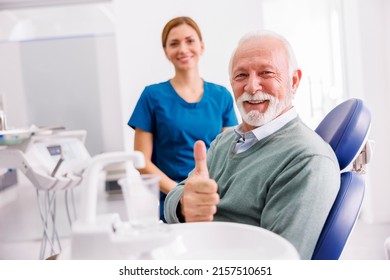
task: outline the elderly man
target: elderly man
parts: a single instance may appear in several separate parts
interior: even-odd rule
[[[301,121],[292,103],[302,75],[290,44],[280,35],[268,32],[246,34],[240,41],[230,60],[230,79],[236,102],[242,118],[242,123],[233,130],[222,133],[213,141],[207,154],[204,143],[200,141],[196,142],[194,148],[195,168],[187,179],[169,193],[166,201],[165,214],[168,222],[222,221],[242,223],[262,227],[278,234],[290,241],[297,249],[302,259],[310,259],[322,228],[339,189],[340,179],[339,165],[331,147]]]

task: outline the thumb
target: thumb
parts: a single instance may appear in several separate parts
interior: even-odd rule
[[[209,178],[209,174],[207,166],[207,162],[206,147],[204,142],[200,140],[199,140],[195,142],[194,146],[194,150],[195,170],[195,174],[202,176],[202,177]]]

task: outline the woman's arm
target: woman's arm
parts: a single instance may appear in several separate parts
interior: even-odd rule
[[[160,190],[166,194],[178,184],[175,181],[171,179],[164,173],[151,161],[153,149],[153,134],[149,132],[136,128],[135,131],[134,145],[134,149],[143,153],[145,158],[145,164],[146,162],[145,168],[139,170],[141,174],[157,174],[161,176],[160,185]]]

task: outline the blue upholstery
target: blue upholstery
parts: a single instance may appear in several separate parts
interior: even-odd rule
[[[339,192],[328,216],[317,243],[313,254],[312,259],[317,260],[334,260],[339,259],[345,245],[359,214],[364,195],[365,183],[362,175],[353,171],[341,172],[341,183]],[[336,107],[326,116],[316,129],[316,131],[325,141],[329,143],[334,150],[340,166],[340,171],[348,167],[360,152],[366,142],[371,122],[371,117],[370,112],[360,99],[349,99]]]
[[[317,127],[316,131],[325,141],[331,145],[338,159],[341,171],[348,166],[359,152],[366,139],[371,121],[370,111],[364,105],[362,100],[358,99],[350,99],[335,107],[323,120]]]

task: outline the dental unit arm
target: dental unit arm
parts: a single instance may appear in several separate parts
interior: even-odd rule
[[[97,186],[99,185],[100,176],[103,171],[105,167],[111,164],[123,162],[128,162],[133,163],[133,168],[141,168],[145,166],[144,158],[142,153],[137,151],[128,153],[120,152],[106,153],[98,155],[92,158],[89,167],[85,171],[85,178],[83,184],[83,190],[80,217],[80,222],[84,224],[91,224],[95,223],[96,217],[96,207],[98,192]]]
[[[1,158],[0,159],[0,168],[4,168],[17,169],[21,171],[31,181],[34,186],[42,186],[43,188],[47,187],[50,188],[54,184],[55,180],[54,178],[39,173],[34,171],[25,157],[22,151],[14,149],[9,150],[8,148],[4,150],[0,151]]]
[[[86,136],[86,130],[79,130],[67,131],[62,127],[57,126],[45,127],[39,127],[31,126],[30,128],[5,130],[0,131],[0,168],[11,169],[15,169],[24,174],[27,179],[31,182],[35,190],[39,214],[42,224],[42,232],[41,247],[39,255],[39,259],[54,255],[61,252],[62,248],[59,234],[57,230],[57,214],[56,207],[57,195],[62,192],[65,199],[65,210],[70,225],[76,219],[77,213],[74,201],[73,191],[75,187],[79,186],[83,179],[83,173],[91,158],[84,144]]]
[[[31,182],[38,190],[61,190],[73,188],[79,185],[82,180],[82,174],[85,167],[91,158],[84,145],[84,140],[87,132],[82,130],[76,131],[56,131],[46,130],[39,133],[35,130],[31,131],[16,131],[12,135],[10,131],[5,131],[3,136],[12,136],[11,140],[18,139],[17,137],[21,135],[21,140],[4,142],[10,144],[0,146],[0,168],[12,168],[20,170]]]

